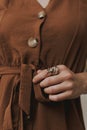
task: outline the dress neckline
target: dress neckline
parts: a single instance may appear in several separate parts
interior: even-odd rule
[[[36,0],[42,7],[43,8],[45,9],[47,7],[51,0],[48,0],[49,1],[45,4],[41,4],[44,3],[44,2],[39,1],[41,0]],[[47,0],[46,0],[46,1],[47,1]]]
[[[33,0],[37,2],[35,3],[43,10],[47,12],[49,12],[55,0],[50,0],[45,8],[43,7],[42,6],[37,0]]]

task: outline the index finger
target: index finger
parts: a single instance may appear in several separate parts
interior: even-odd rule
[[[38,74],[35,76],[34,75],[33,82],[36,83],[51,75],[50,73],[49,75],[47,69],[43,69],[45,70],[40,70],[40,73],[36,73]]]

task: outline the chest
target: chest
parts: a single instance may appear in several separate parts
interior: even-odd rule
[[[44,8],[49,4],[50,0],[37,0],[38,3],[40,3],[40,5]]]

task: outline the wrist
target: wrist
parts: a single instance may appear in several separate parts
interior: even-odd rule
[[[87,94],[87,72],[84,72],[76,74],[79,80],[81,88],[82,88],[82,94]]]

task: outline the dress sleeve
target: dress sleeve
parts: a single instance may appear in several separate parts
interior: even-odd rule
[[[43,88],[41,88],[39,83],[35,83],[33,86],[34,86],[34,92],[36,100],[40,101],[41,102],[51,102],[49,99],[47,94],[45,94],[45,91],[44,93]]]
[[[50,101],[47,94],[44,93],[43,88],[40,87],[39,83],[38,83],[34,85],[34,89],[35,97],[38,101],[43,102],[50,102]]]

